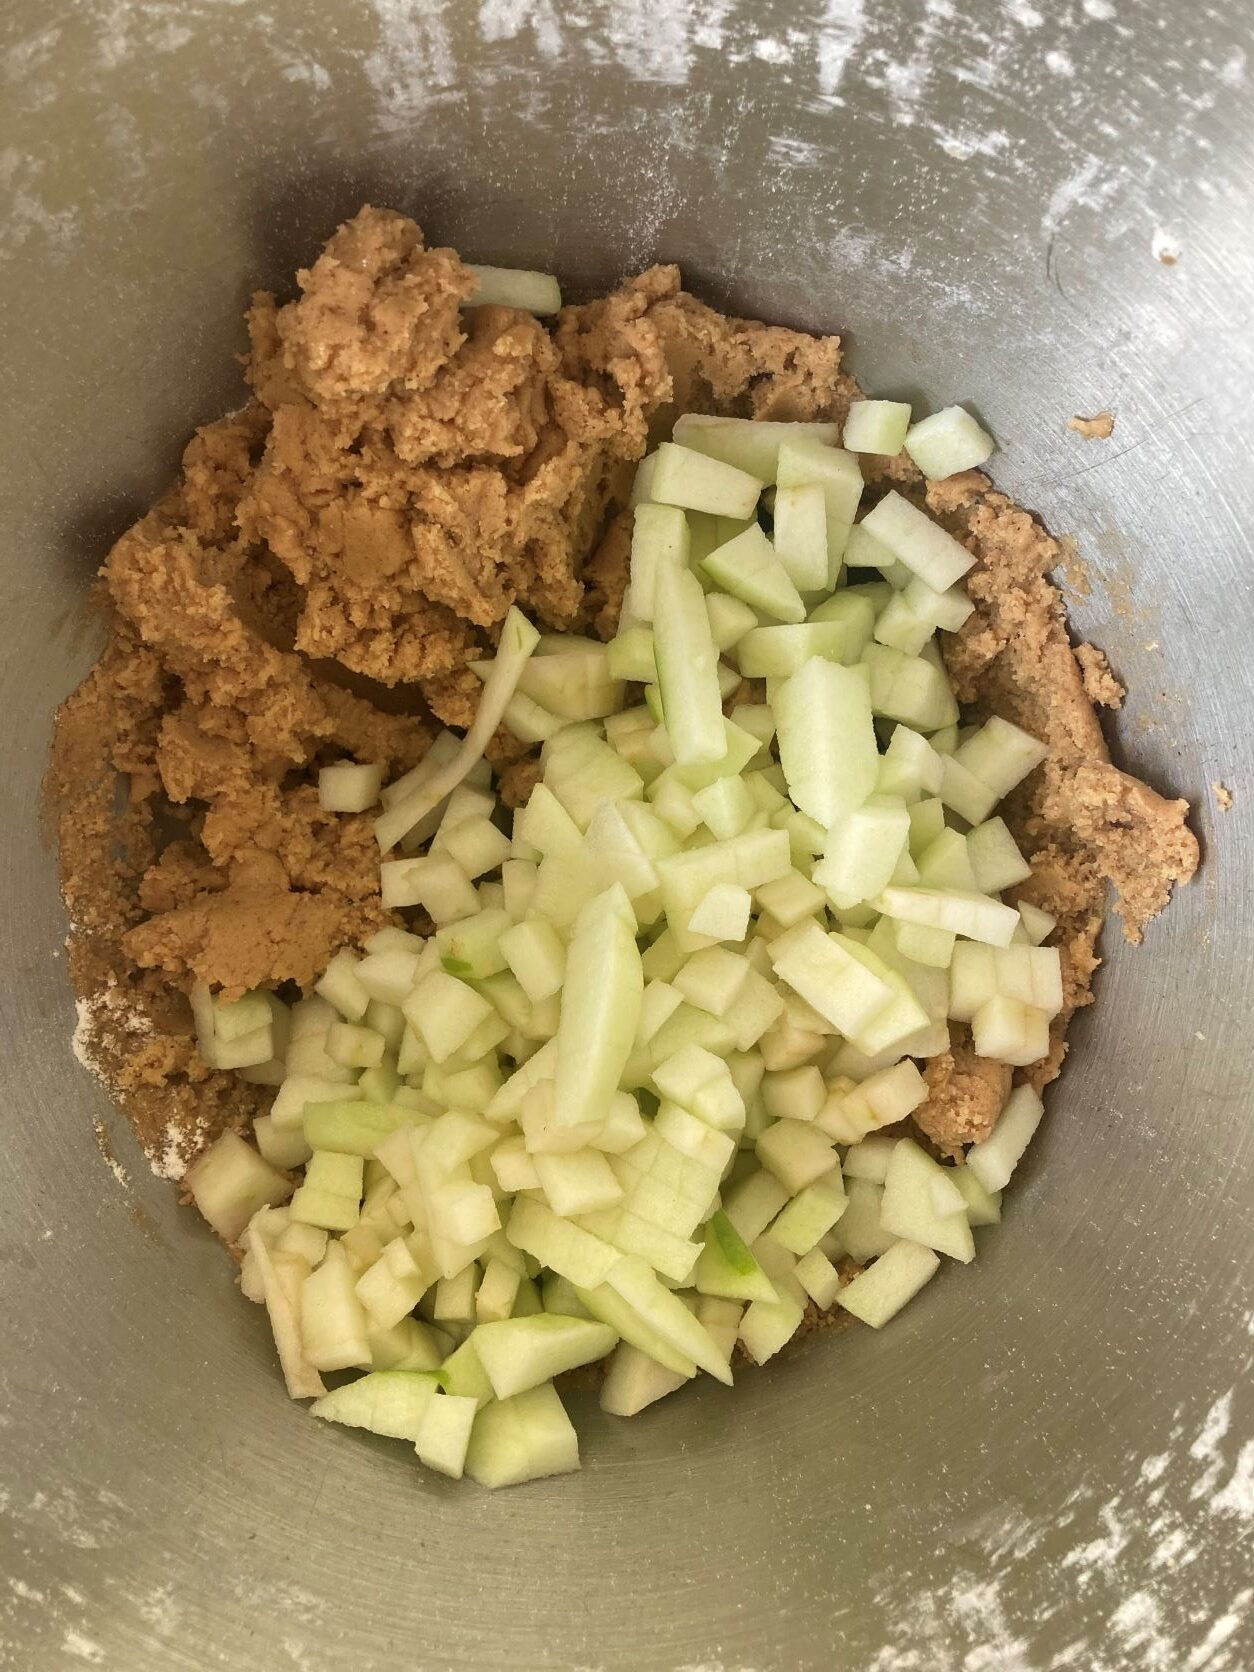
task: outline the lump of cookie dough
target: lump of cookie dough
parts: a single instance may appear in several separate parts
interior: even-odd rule
[[[963,1146],[986,1139],[996,1122],[1011,1089],[1012,1071],[1007,1065],[978,1057],[968,1040],[954,1040],[949,1051],[926,1061],[923,1071],[928,1088],[928,1100],[913,1112],[912,1120],[941,1150],[950,1155],[959,1155]]]
[[[299,275],[303,296],[281,308],[261,295],[251,314],[250,380],[273,420],[264,455],[241,505],[241,527],[285,563],[304,592],[295,643],[306,655],[333,659],[384,684],[446,680],[486,647],[513,602],[553,627],[577,622],[584,604],[583,567],[614,506],[625,501],[633,462],[644,452],[648,416],[671,392],[667,367],[655,346],[644,356],[627,340],[613,353],[617,328],[606,303],[593,305],[574,334],[579,350],[566,350],[531,316],[495,306],[460,312],[476,281],[452,251],[426,248],[416,225],[393,212],[367,208],[339,230],[311,269]],[[596,381],[578,382],[595,363]]]

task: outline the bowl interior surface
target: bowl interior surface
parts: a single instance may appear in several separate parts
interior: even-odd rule
[[[2,25],[8,89],[0,109],[0,288],[6,321],[0,711],[9,715],[0,857],[8,1159],[0,1179],[3,1287],[0,1646],[23,1668],[463,1668],[780,1669],[1238,1668],[1250,1659],[1251,1056],[1254,686],[1249,669],[1254,475],[1249,424],[1254,263],[1247,207],[1254,157],[1242,11],[1087,0],[1063,7],[838,0],[551,4],[546,0],[272,0],[268,6],[13,2]],[[1116,759],[1193,801],[1205,868],[1135,952],[1109,931],[1096,1011],[1083,1015],[1045,1126],[972,1270],[949,1269],[889,1331],[820,1334],[726,1391],[707,1383],[625,1424],[579,1409],[582,1474],[492,1496],[420,1473],[397,1448],[311,1422],[283,1397],[262,1313],[242,1303],[214,1239],[147,1168],[107,1096],[73,1060],[62,917],[38,799],[53,707],[87,671],[99,642],[87,591],[110,542],[162,489],[192,428],[240,402],[241,309],[253,288],[284,289],[336,224],[366,200],[398,206],[473,260],[556,269],[575,298],[659,259],[680,261],[691,289],[722,308],[849,337],[851,364],[875,394],[971,404],[998,437],[997,482],[1076,542],[1091,584],[1069,588],[1074,629],[1102,645],[1131,692],[1110,730]],[[1118,416],[1110,442],[1083,443],[1065,421],[1109,406]]]

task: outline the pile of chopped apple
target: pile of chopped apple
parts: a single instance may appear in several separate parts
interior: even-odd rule
[[[378,767],[346,761],[321,773],[324,807],[377,815],[383,903],[436,925],[430,937],[392,926],[335,957],[314,992],[288,1009],[272,994],[195,1001],[205,1060],[277,1089],[251,1144],[224,1136],[192,1168],[186,1181],[205,1218],[243,1253],[242,1287],[267,1309],[289,1391],[322,1417],[410,1441],[429,1467],[496,1487],[578,1467],[578,1445],[552,1379],[604,1359],[604,1410],[630,1416],[703,1372],[729,1384],[736,1343],[761,1364],[791,1339],[811,1301],[881,1327],[931,1278],[942,1256],[967,1262],[1042,1114],[1030,1087],[1015,1089],[989,1139],[944,1165],[901,1126],[928,1094],[919,1063],[948,1049],[950,1020],[969,1025],[979,1055],[1021,1068],[1045,1056],[1063,988],[1048,915],[1000,898],[1030,873],[996,805],[1045,755],[1040,742],[1000,718],[964,728],[935,638],[971,613],[961,582],[972,555],[909,499],[890,490],[866,510],[858,452],[909,453],[932,476],[982,463],[993,443],[959,407],[914,424],[900,403],[855,402],[845,427],[686,416],[638,470],[629,586],[614,641],[542,635],[511,611],[469,735],[443,735],[416,769],[384,788]],[[542,748],[543,779],[512,819],[494,794],[483,748],[500,723]],[[324,1374],[355,1376],[327,1392]]]

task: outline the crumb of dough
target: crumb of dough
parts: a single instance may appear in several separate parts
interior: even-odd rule
[[[84,1019],[82,1053],[123,1102],[155,1167],[175,1177],[215,1134],[264,1110],[270,1093],[205,1067],[196,1052],[187,993],[196,977],[232,994],[258,984],[306,990],[334,952],[390,920],[378,898],[378,856],[367,815],[324,816],[316,799],[318,767],[344,756],[400,772],[420,759],[441,725],[468,725],[480,690],[467,662],[487,654],[513,602],[551,629],[614,633],[631,547],[627,499],[636,462],[683,410],[841,423],[858,387],[842,368],[840,340],[722,316],[683,291],[676,267],[652,267],[601,300],[563,310],[552,330],[510,308],[461,309],[473,281],[454,251],[428,247],[412,220],[367,207],[334,235],[286,304],[261,293],[249,309],[248,405],[193,437],[174,487],[108,554],[99,595],[109,639],[98,665],[59,712],[47,790],[60,841],[62,887],[71,916],[70,969]],[[927,485],[906,455],[864,462],[871,491],[892,484],[930,508],[978,559],[968,582],[977,610],[946,651],[961,700],[1015,720],[1050,743],[1051,759],[1011,797],[1005,812],[1033,867],[1019,893],[1057,916],[1067,995],[1047,1061],[1028,1072],[1035,1084],[1058,1072],[1070,1013],[1088,1001],[1109,880],[1132,939],[1198,859],[1182,802],[1168,801],[1111,765],[1092,708],[1116,687],[1099,654],[1071,652],[1060,595],[1047,576],[1065,554],[1037,523],[975,472]],[[979,1063],[961,1037],[932,1065],[922,1130],[942,1149],[981,1129],[997,1068]],[[507,804],[525,800],[539,772],[535,756],[501,730],[488,748]]]
[[[1083,643],[1076,646],[1075,655],[1080,667],[1085,694],[1095,706],[1102,706],[1116,709],[1121,706],[1126,694],[1125,689],[1110,669],[1105,653],[1095,646]]]
[[[1067,420],[1067,429],[1086,439],[1108,439],[1115,428],[1115,414],[1109,410],[1104,410],[1091,417],[1073,416]]]
[[[1213,781],[1212,788],[1216,802],[1220,809],[1225,812],[1231,809],[1234,804],[1234,795],[1230,788],[1221,781]]]

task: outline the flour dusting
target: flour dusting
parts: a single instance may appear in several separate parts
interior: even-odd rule
[[[816,39],[819,91],[824,98],[839,102],[840,91],[853,57],[861,45],[866,25],[866,11],[864,0],[825,0],[824,9],[817,27]]]
[[[1219,79],[1224,86],[1236,89],[1243,88],[1246,84],[1247,55],[1244,50],[1237,48],[1232,51],[1222,64],[1218,72]]]
[[[66,1655],[93,1665],[103,1665],[105,1657],[104,1651],[100,1644],[76,1630],[70,1629],[65,1632],[62,1642],[62,1650]]]
[[[363,69],[375,97],[378,120],[384,131],[396,131],[419,119],[426,108],[451,88],[455,78],[455,62],[444,0],[372,0],[380,31],[378,45],[363,60]]]
[[[636,79],[681,86],[686,80],[692,63],[694,10],[691,6],[657,5],[654,0],[617,0],[609,12],[606,34],[619,65]]]
[[[557,12],[549,0],[481,0],[478,17],[479,32],[487,43],[515,40],[526,31],[532,31],[540,53],[549,60],[561,57],[565,43]]]
[[[1075,208],[1101,209],[1119,188],[1121,182],[1118,176],[1104,171],[1104,164],[1098,156],[1090,154],[1065,178],[1050,193],[1041,222],[1042,237],[1048,238],[1056,234]]]

